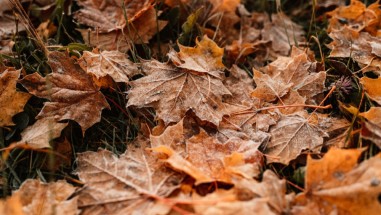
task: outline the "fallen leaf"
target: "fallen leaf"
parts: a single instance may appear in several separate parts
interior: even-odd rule
[[[238,138],[232,138],[223,144],[214,137],[209,136],[205,131],[201,130],[199,134],[194,136],[186,141],[186,154],[181,154],[168,146],[161,145],[158,147],[151,149],[155,152],[162,153],[166,155],[165,161],[175,170],[182,171],[195,178],[197,184],[218,181],[228,183],[232,183],[232,177],[236,177],[251,178],[259,174],[259,170],[262,160],[262,154],[257,150],[260,144],[253,141],[245,141]]]
[[[5,199],[0,200],[0,214],[7,215],[25,215],[22,208],[23,207],[20,201],[20,195],[15,195],[15,194]]]
[[[98,78],[104,77],[108,75],[116,82],[121,82],[128,83],[130,77],[131,77],[139,72],[137,66],[127,58],[127,55],[118,51],[103,51],[99,52],[98,50],[92,50],[94,52],[84,51],[82,57],[78,60],[79,64],[83,70],[94,75]]]
[[[348,27],[358,32],[363,31],[369,32],[373,36],[378,36],[378,30],[381,26],[380,27],[381,12],[379,2],[375,2],[367,7],[364,3],[358,0],[351,0],[349,5],[347,6],[344,5],[339,7],[332,11],[327,13],[328,16],[330,16],[327,32],[330,32],[334,30],[342,30],[344,26]]]
[[[109,32],[116,29],[122,29],[126,26],[126,22],[132,22],[143,13],[149,9],[152,3],[152,0],[129,0],[122,2],[113,1],[91,0],[77,0],[78,4],[83,7],[74,14],[74,18],[79,22],[86,25],[99,29],[100,32]],[[124,15],[124,8],[126,13],[127,21]]]
[[[381,105],[381,88],[379,87],[381,83],[381,77],[374,79],[366,77],[362,77],[360,80],[360,82],[363,86],[366,93],[369,97],[371,99]]]
[[[0,109],[2,110],[0,114],[0,127],[10,126],[15,125],[12,120],[12,117],[16,114],[22,112],[26,103],[30,99],[31,95],[27,93],[16,91],[16,84],[20,75],[20,70],[16,70],[12,68],[7,68],[0,73]]]
[[[207,40],[207,42],[200,41],[195,48],[187,48],[187,51],[191,51],[198,52],[200,49],[204,54],[208,49],[211,54],[217,52],[216,59],[210,62],[216,62],[217,66],[213,65],[206,67],[198,65],[192,70],[190,66],[190,62],[198,61],[194,64],[205,62],[212,56],[204,55],[199,55],[200,60],[188,59],[185,64],[180,64],[176,67],[168,63],[161,63],[154,60],[143,63],[143,70],[148,76],[130,82],[132,88],[129,92],[127,106],[148,107],[154,107],[156,111],[157,116],[167,124],[171,122],[178,122],[183,118],[188,110],[191,110],[202,120],[208,121],[216,125],[222,120],[224,105],[222,101],[222,96],[231,94],[223,84],[221,78],[222,73],[220,65],[222,54],[219,47],[209,39],[205,36],[202,40]],[[184,55],[180,52],[179,56],[175,56],[172,52],[172,58],[176,59],[184,59]],[[198,47],[203,45],[207,45],[207,47]]]
[[[360,113],[357,115],[364,117],[366,119],[370,122],[381,127],[381,107],[371,107],[368,111]]]
[[[26,128],[21,134],[22,138],[20,141],[16,142],[16,144],[26,144],[31,147],[34,148],[51,148],[50,141],[60,136],[61,135],[61,131],[69,124],[67,123],[59,123],[52,117],[46,117],[38,120],[32,125]]]
[[[379,202],[379,194],[381,191],[380,180],[381,182],[381,160],[379,155],[371,158],[357,165],[357,160],[363,149],[353,149],[349,150],[339,149],[332,149],[320,160],[315,160],[309,157],[307,161],[306,184],[308,189],[297,197],[301,199],[308,205],[315,204],[320,211],[325,211],[325,213],[350,214],[358,214],[363,215],[372,214],[376,214],[381,210],[381,206]]]
[[[227,190],[220,189],[216,191],[203,197],[195,195],[194,199],[195,203],[193,206],[197,214],[210,215],[240,214],[250,214],[254,212],[259,215],[275,215],[276,213],[272,212],[270,208],[267,204],[269,200],[260,198],[253,198],[249,200],[245,201],[239,201],[239,195],[243,195],[233,189]]]
[[[331,50],[329,57],[351,58],[358,63],[361,68],[362,68],[362,72],[373,71],[380,74],[381,64],[381,49],[379,44],[381,43],[381,38],[375,37],[366,32],[358,32],[346,27],[341,30],[332,31],[329,35],[333,40],[328,46]]]
[[[270,142],[265,146],[265,150],[264,152],[267,156],[267,163],[278,162],[283,164],[288,165],[291,160],[296,159],[300,155],[302,151],[307,149],[313,152],[320,152],[320,150],[323,145],[323,138],[328,136],[325,132],[318,127],[309,123],[307,119],[297,115],[287,115],[289,116],[284,116],[279,120],[277,124],[270,128],[270,132],[271,136]]]
[[[280,80],[275,80],[268,75],[264,74],[259,71],[254,69],[254,80],[257,86],[251,94],[251,96],[265,101],[267,102],[271,102],[277,99],[281,100],[281,96],[282,97],[286,95],[290,89],[292,85],[292,83],[287,84],[283,82]]]
[[[118,156],[107,150],[99,150],[95,152],[90,151],[78,154],[77,159],[78,167],[76,171],[80,180],[85,183],[85,188],[79,192],[79,206],[82,210],[82,214],[135,214],[133,213],[144,214],[154,204],[155,200],[150,197],[166,197],[179,187],[179,183],[182,181],[182,176],[168,168],[154,156],[146,153],[144,148],[144,143],[139,143],[143,145],[136,148],[130,146],[126,152],[118,157]]]
[[[268,204],[273,213],[278,214],[289,213],[292,207],[291,202],[294,197],[293,193],[286,195],[287,190],[286,183],[285,179],[280,180],[275,174],[275,173],[267,169],[263,174],[262,182],[258,182],[253,180],[247,180],[245,179],[239,180],[235,183],[238,190],[239,190],[243,193],[251,193],[250,197],[251,196],[255,196],[257,198],[268,199],[267,205]]]
[[[53,214],[62,215],[76,215],[80,212],[77,206],[77,198],[73,198],[69,199],[76,189],[71,185],[64,181],[60,181],[49,183],[44,183],[38,180],[27,179],[20,187],[19,189],[12,194],[12,196],[17,196],[15,200],[14,204],[20,205],[23,213],[20,214],[34,214],[49,215]]]
[[[51,101],[45,103],[44,107],[36,118],[39,119],[47,117],[53,117],[57,121],[70,119],[78,122],[84,132],[91,126],[100,121],[101,114],[101,110],[105,108],[110,108],[105,98],[93,81],[91,76],[87,74],[77,65],[73,61],[67,54],[58,52],[52,52],[49,56],[49,64],[52,68],[53,72],[45,77],[41,77],[38,73],[34,73],[25,77],[20,82],[30,93],[39,97],[47,99]]]

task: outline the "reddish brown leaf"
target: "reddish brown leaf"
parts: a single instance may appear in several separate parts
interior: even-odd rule
[[[161,63],[156,61],[143,62],[143,71],[150,75],[129,83],[133,86],[128,95],[129,100],[127,106],[150,107],[154,107],[159,118],[163,120],[166,124],[180,121],[188,110],[192,110],[201,120],[205,120],[217,125],[221,120],[223,115],[224,105],[222,101],[222,96],[231,94],[219,78],[222,72],[220,65],[222,54],[219,47],[205,36],[204,38],[207,42],[200,41],[195,48],[186,48],[186,54],[179,53],[179,56],[173,57],[175,53],[172,53],[172,58],[185,60],[186,64],[179,64],[180,67],[175,67],[170,64]],[[187,57],[191,55],[193,59],[195,55],[187,52],[197,52],[202,51],[203,53],[208,50],[211,53],[217,53],[217,56],[209,55],[202,55],[198,56],[200,59],[196,61]],[[214,64],[209,67],[203,67],[197,64],[201,62],[205,62],[212,57],[217,58],[212,62],[216,62],[217,67]],[[191,62],[195,64],[195,69],[190,71]],[[204,45],[208,47],[199,47]]]
[[[64,181],[59,181],[46,184],[38,180],[29,179],[24,182],[16,192],[14,192],[11,198],[16,198],[14,204],[20,205],[23,213],[20,214],[34,214],[49,215],[53,214],[60,215],[75,215],[79,214],[77,203],[77,198],[73,198],[69,199],[72,194],[74,193],[75,189],[73,186]]]
[[[23,111],[25,105],[31,96],[32,95],[22,92],[16,91],[16,84],[18,79],[20,75],[20,70],[16,70],[12,68],[8,68],[3,71],[2,72],[0,67],[0,110],[1,108],[0,117],[0,127],[10,126],[15,125],[12,120],[12,117],[16,114]]]
[[[61,135],[61,131],[66,127],[68,123],[57,123],[55,119],[52,117],[46,117],[38,120],[32,125],[26,128],[21,134],[22,138],[20,141],[16,142],[16,144],[26,144],[31,147],[34,148],[49,148],[51,147],[49,142],[54,139],[60,136]]]
[[[49,63],[52,68],[53,72],[45,77],[41,77],[38,73],[34,73],[25,77],[21,82],[24,87],[27,88],[30,93],[39,97],[48,99],[43,108],[37,117],[37,119],[48,117],[53,117],[57,121],[68,119],[78,122],[84,132],[95,123],[100,121],[101,114],[101,110],[105,108],[109,108],[109,105],[101,92],[99,92],[99,87],[95,85],[91,77],[77,65],[65,53],[53,52],[49,56]]]
[[[78,60],[79,64],[83,70],[94,75],[98,78],[104,77],[108,75],[116,82],[123,82],[128,83],[130,77],[131,77],[139,72],[137,66],[127,58],[126,54],[122,53],[118,51],[106,51],[100,52],[97,50],[93,50],[93,52],[84,51],[82,57]]]
[[[278,123],[274,126],[270,128],[271,137],[270,141],[266,147],[265,152],[268,155],[267,160],[268,163],[278,162],[283,164],[288,165],[290,161],[294,159],[299,156],[302,151],[308,149],[314,152],[319,152],[322,146],[323,142],[323,137],[328,135],[318,127],[309,123],[306,119],[297,115],[290,115],[288,116],[283,116]]]
[[[375,101],[379,104],[381,105],[381,90],[380,86],[381,82],[381,77],[374,79],[366,77],[362,77],[360,80],[360,81],[363,86],[365,91],[369,97],[371,99]]]
[[[153,156],[145,152],[144,146],[144,142],[138,142],[143,145],[137,148],[129,147],[127,151],[119,157],[107,150],[100,150],[97,152],[87,152],[79,154],[77,158],[78,166],[76,171],[80,179],[84,182],[86,187],[79,192],[79,206],[83,209],[82,214],[130,214],[137,213],[144,214],[155,202],[148,197],[154,196],[161,197],[166,197],[179,186],[182,176],[171,170],[166,167]]]

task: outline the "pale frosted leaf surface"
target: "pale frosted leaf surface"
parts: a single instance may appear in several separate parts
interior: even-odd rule
[[[118,51],[102,51],[100,52],[96,50],[92,52],[85,51],[79,61],[78,59],[80,67],[88,73],[94,74],[97,78],[104,77],[108,75],[116,82],[123,82],[128,83],[131,77],[139,72],[137,66],[133,62],[128,59],[126,54]]]
[[[323,142],[323,137],[328,135],[318,127],[310,124],[306,119],[300,116],[296,115],[290,115],[288,116],[284,116],[280,119],[276,125],[270,128],[271,137],[270,141],[267,145],[264,153],[268,155],[267,160],[268,163],[279,162],[287,165],[292,160],[298,157],[302,151],[308,149],[314,152],[319,152],[322,146]]]
[[[92,77],[84,71],[68,56],[64,53],[56,52],[52,52],[49,56],[49,64],[52,68],[53,72],[45,77],[41,77],[38,73],[34,73],[21,80],[22,85],[32,94],[39,97],[48,99],[50,101],[45,103],[43,108],[37,117],[39,119],[46,117],[53,117],[57,121],[68,119],[78,122],[81,127],[83,132],[96,123],[100,121],[102,108],[110,108],[103,94],[99,91],[99,87],[94,83]]]
[[[137,212],[143,213],[155,202],[149,198],[151,195],[165,197],[172,193],[173,190],[177,188],[182,179],[181,175],[164,166],[155,156],[148,154],[142,146],[135,148],[130,146],[127,152],[119,156],[119,157],[111,152],[106,150],[100,150],[97,152],[87,152],[79,154],[77,159],[78,165],[76,172],[81,180],[85,183],[85,188],[79,194],[79,206],[84,209],[84,214],[103,214],[107,213],[118,214],[123,214]]]
[[[56,120],[51,117],[46,117],[38,120],[32,125],[26,128],[21,134],[22,138],[20,141],[16,142],[16,144],[26,144],[31,147],[34,148],[49,148],[51,147],[49,143],[49,142],[55,138],[59,137],[61,135],[61,131],[69,124],[67,123],[60,123],[56,122]]]
[[[290,89],[292,85],[291,83],[286,83],[281,80],[278,80],[274,79],[268,75],[262,73],[257,70],[254,70],[254,80],[257,86],[251,94],[251,96],[265,101],[267,102],[271,102],[282,97],[287,94]]]

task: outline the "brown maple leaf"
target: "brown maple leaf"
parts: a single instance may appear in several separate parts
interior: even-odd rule
[[[342,31],[344,27],[348,27],[353,30],[358,32],[365,31],[369,33],[373,36],[378,36],[379,33],[381,14],[380,6],[378,1],[372,4],[367,7],[364,3],[358,0],[351,0],[349,5],[347,6],[344,5],[339,7],[332,11],[327,13],[328,16],[330,16],[327,32],[331,32],[335,30]]]
[[[126,54],[122,53],[118,51],[100,51],[95,49],[91,52],[87,51],[84,51],[82,57],[77,60],[79,64],[83,70],[94,75],[98,78],[104,77],[108,75],[116,82],[123,82],[128,83],[130,77],[131,77],[139,72],[137,66],[131,61],[127,58]]]
[[[91,27],[95,30],[87,30],[79,29],[86,43],[90,44],[102,49],[109,50],[117,50],[124,52],[130,48],[131,42],[140,44],[143,43],[147,43],[156,33],[164,28],[167,23],[166,21],[158,20],[156,11],[152,4],[153,4],[153,0],[146,0],[142,1],[138,0],[125,0],[124,2],[108,1],[99,1],[82,0],[78,2],[83,8],[74,14],[74,18],[78,20],[81,23]]]
[[[34,148],[49,148],[51,147],[49,143],[52,140],[60,136],[61,135],[61,131],[66,127],[68,123],[59,123],[52,117],[45,117],[38,120],[32,125],[26,128],[21,134],[22,138],[20,141],[16,142],[16,144],[26,144],[31,147]]]
[[[372,214],[376,214],[381,210],[381,206],[378,199],[381,188],[379,181],[381,180],[381,162],[380,155],[371,158],[357,165],[357,161],[364,149],[333,149],[329,150],[327,154],[320,160],[315,160],[309,157],[307,161],[306,177],[305,182],[307,190],[297,197],[299,206],[294,208],[299,210],[298,212],[304,211],[319,210],[314,213],[324,210],[326,213],[349,214],[358,214],[363,215]]]
[[[137,213],[144,214],[151,208],[155,201],[151,200],[151,197],[166,197],[178,188],[183,176],[166,167],[163,162],[159,162],[157,158],[147,153],[144,148],[145,143],[139,141],[140,146],[136,148],[134,147],[129,147],[126,152],[118,157],[118,156],[107,150],[100,150],[97,152],[85,152],[77,155],[78,167],[76,171],[81,181],[85,182],[85,188],[79,192],[79,206],[82,210],[82,214],[130,214]]]
[[[52,52],[49,56],[49,64],[52,68],[53,72],[45,77],[41,77],[38,73],[34,73],[25,77],[20,82],[30,93],[39,97],[48,99],[43,108],[37,117],[39,119],[47,117],[53,117],[57,121],[70,119],[78,122],[84,132],[95,123],[100,121],[101,114],[101,110],[105,108],[110,108],[105,98],[93,81],[92,77],[80,68],[67,54],[58,52]]]
[[[318,127],[309,123],[307,119],[297,115],[288,115],[281,118],[276,125],[270,128],[270,132],[271,136],[270,142],[266,145],[264,153],[268,155],[267,160],[268,163],[278,162],[283,164],[288,165],[291,160],[297,158],[303,150],[308,149],[314,152],[319,152],[322,146],[323,142],[323,137],[328,136],[325,132]]]
[[[329,57],[351,58],[358,63],[361,68],[363,72],[369,71],[373,71],[380,74],[381,64],[381,49],[378,45],[381,43],[381,39],[379,37],[375,37],[366,32],[358,32],[351,29],[345,26],[342,30],[336,30],[332,31],[329,35],[333,40],[328,46],[331,50]]]
[[[80,212],[77,206],[77,198],[73,198],[69,199],[74,192],[76,188],[69,184],[65,181],[60,181],[49,183],[44,183],[38,180],[27,179],[29,180],[24,181],[20,188],[14,192],[13,192],[12,196],[7,199],[7,203],[11,203],[13,205],[5,205],[4,210],[6,211],[2,211],[2,205],[0,202],[0,212],[5,215],[9,214],[15,215],[32,214],[49,215],[53,214],[60,215],[76,215]],[[14,206],[18,206],[17,210]],[[12,213],[17,211],[19,213]]]
[[[229,90],[224,86],[221,79],[222,75],[222,54],[221,50],[216,44],[206,37],[204,37],[195,48],[182,48],[183,52],[176,54],[172,52],[171,57],[179,67],[166,63],[161,63],[154,60],[147,62],[143,62],[143,70],[148,76],[139,79],[129,83],[132,87],[128,95],[129,100],[127,106],[150,107],[154,107],[159,118],[163,120],[166,124],[180,121],[187,111],[191,110],[202,120],[209,121],[217,126],[221,120],[223,115],[224,105],[222,101],[222,96],[230,94]],[[203,65],[208,61],[209,66]],[[199,53],[204,53],[204,55],[199,55]],[[197,54],[199,59],[195,59]],[[191,68],[194,64],[194,69]]]
[[[2,110],[0,114],[0,127],[10,126],[15,125],[12,120],[12,117],[16,114],[23,111],[25,105],[31,96],[32,95],[22,92],[16,91],[16,84],[18,79],[20,75],[20,70],[16,70],[12,68],[7,68],[0,73],[0,109]],[[1,71],[1,66],[0,69]]]
[[[376,79],[374,79],[366,77],[362,77],[360,80],[360,82],[363,86],[366,93],[369,97],[371,99],[381,105],[381,90],[380,86],[381,82],[381,77],[379,77]]]
[[[254,72],[254,79],[258,87],[252,92],[252,96],[262,99],[268,102],[278,99],[281,105],[287,104],[287,102],[283,102],[282,97],[286,95],[290,96],[291,93],[295,94],[293,100],[300,101],[304,98],[296,98],[299,96],[294,93],[298,94],[302,97],[306,98],[307,103],[314,104],[316,103],[313,97],[323,91],[326,74],[314,58],[313,55],[309,55],[304,51],[293,46],[292,52],[290,57],[280,57],[278,58],[267,66],[260,69],[264,74],[263,74],[256,70]],[[288,92],[293,89],[295,92]]]
[[[260,144],[249,140],[245,141],[234,137],[223,143],[220,142],[214,137],[209,136],[205,131],[201,130],[199,134],[194,136],[186,141],[186,153],[181,153],[184,151],[176,151],[171,146],[161,145],[151,149],[155,152],[161,153],[166,155],[165,160],[175,170],[184,172],[196,179],[196,184],[218,181],[229,183],[232,183],[232,177],[238,177],[251,178],[255,176],[259,173],[259,167],[261,166],[262,158],[261,153],[257,150]]]

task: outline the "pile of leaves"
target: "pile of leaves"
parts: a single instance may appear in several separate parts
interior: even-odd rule
[[[267,1],[211,0],[207,1],[175,0],[154,1],[150,0],[100,1],[96,0],[56,1],[7,1],[0,0],[0,98],[1,190],[4,198],[0,202],[0,214],[288,214],[377,214],[381,209],[381,119],[381,13],[379,2],[369,3],[353,0],[347,5],[342,1]]]

